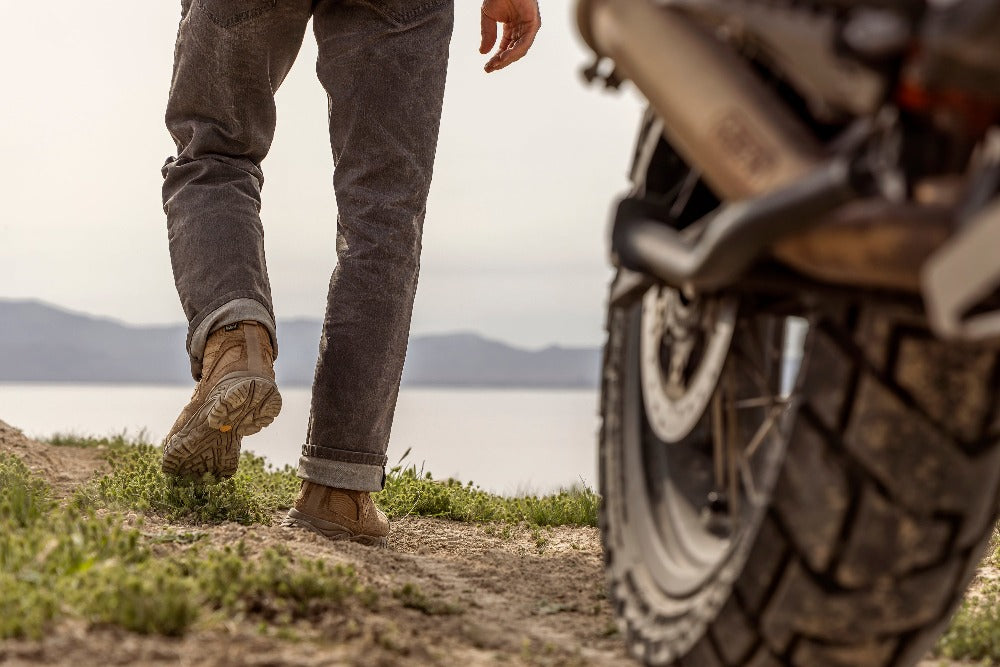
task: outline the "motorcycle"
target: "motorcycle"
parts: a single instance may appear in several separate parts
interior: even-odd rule
[[[614,89],[627,80],[648,100],[631,171],[633,187],[614,209],[610,252],[617,272],[610,288],[602,380],[600,448],[601,526],[609,591],[631,655],[649,665],[910,665],[923,657],[949,620],[988,545],[997,518],[1000,462],[1000,3],[987,0],[846,2],[811,0],[577,0],[579,31],[596,56],[585,75]]]

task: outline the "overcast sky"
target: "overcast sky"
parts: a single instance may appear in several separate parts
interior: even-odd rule
[[[421,277],[414,317],[414,334],[471,329],[509,342],[535,347],[551,343],[593,345],[603,340],[607,219],[611,198],[622,191],[641,105],[634,95],[610,95],[583,86],[577,72],[588,58],[575,33],[570,0],[542,0],[544,26],[529,57],[507,70],[487,76],[478,50],[478,1],[459,0],[437,166],[428,209]],[[136,323],[170,323],[184,321],[171,276],[160,194],[160,165],[175,150],[162,123],[180,0],[99,0],[47,3],[0,0],[0,59],[5,65],[0,131],[0,298],[39,298],[64,307]],[[295,67],[278,94],[278,128],[271,154],[264,163],[263,222],[277,317],[322,316],[329,276],[334,264],[335,207],[326,123],[326,99],[314,76],[315,45],[310,31]]]

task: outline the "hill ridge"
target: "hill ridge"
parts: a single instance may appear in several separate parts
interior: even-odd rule
[[[134,325],[114,318],[73,311],[34,299],[0,299],[0,382],[189,384],[188,363],[184,349],[185,325]],[[547,388],[594,388],[598,387],[600,351],[596,348],[552,344],[536,349],[526,349],[467,330],[412,336],[403,377],[403,385],[441,387]],[[298,316],[277,322],[280,348],[276,369],[279,382],[287,386],[309,386],[312,382],[322,321]]]

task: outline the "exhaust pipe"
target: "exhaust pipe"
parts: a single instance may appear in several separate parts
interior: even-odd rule
[[[675,8],[649,0],[579,0],[578,9],[579,30],[587,43],[598,55],[614,60],[616,74],[635,83],[664,123],[666,136],[677,150],[721,198],[732,201],[749,198],[789,186],[821,166],[822,147],[736,53]]]
[[[657,277],[667,283],[698,291],[711,291],[731,284],[774,243],[790,235],[813,227],[835,208],[858,197],[860,175],[854,172],[845,159],[831,161],[790,186],[750,200],[725,204],[708,219],[700,236],[692,244],[682,234],[647,213],[648,204],[642,200],[626,198],[619,205],[613,228],[612,246],[623,267]]]

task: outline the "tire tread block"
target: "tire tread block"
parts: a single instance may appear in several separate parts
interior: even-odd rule
[[[894,372],[896,382],[908,393],[923,412],[957,438],[970,442],[980,437],[984,422],[995,400],[991,384],[997,352],[987,348],[971,349],[956,344],[922,339],[908,338],[900,341]]]
[[[908,409],[900,398],[870,375],[865,375],[860,382],[853,412],[845,434],[845,446],[891,494],[911,510],[920,513],[939,511],[962,513],[972,504],[995,471],[983,469],[962,452],[961,448],[916,411]]]
[[[807,640],[799,641],[792,652],[792,664],[798,667],[855,667],[885,665],[889,663],[898,645],[898,640],[892,639],[860,644],[842,645],[829,645]]]
[[[952,559],[939,567],[922,571],[909,577],[882,580],[869,589],[857,591],[837,591],[812,577],[800,563],[794,562],[788,567],[763,616],[763,633],[768,644],[780,654],[787,649],[796,635],[825,642],[855,644],[878,640],[888,635],[906,633],[933,622],[944,612],[962,563],[959,559]]]
[[[849,588],[858,588],[871,585],[887,575],[902,575],[919,568],[929,566],[943,559],[952,536],[952,529],[949,523],[926,517],[915,517],[892,504],[869,483],[861,492],[861,497],[845,547],[838,561],[835,577],[839,585]]]
[[[781,569],[787,550],[787,542],[771,518],[764,518],[756,541],[749,556],[745,569],[736,586],[744,607],[748,613],[756,615],[767,601],[768,592],[775,584],[781,573]]]
[[[746,616],[738,606],[733,595],[731,596],[720,612],[710,628],[710,632],[718,652],[726,665],[741,665],[759,640],[755,625]]]
[[[767,648],[762,646],[754,654],[746,664],[746,667],[782,667],[786,663],[770,652]]]
[[[849,381],[852,370],[853,360],[839,348],[827,331],[820,329],[814,332],[810,353],[804,362],[806,367],[804,392],[810,396],[810,406],[825,427],[831,431],[837,428],[850,383]]]
[[[851,490],[841,462],[832,454],[824,439],[805,417],[800,417],[793,433],[786,457],[785,465],[778,480],[775,492],[776,506],[781,523],[796,549],[812,570],[818,572],[826,570],[835,552],[844,519],[851,502]]]
[[[699,641],[694,646],[678,663],[678,667],[727,667],[719,657],[706,636]]]

